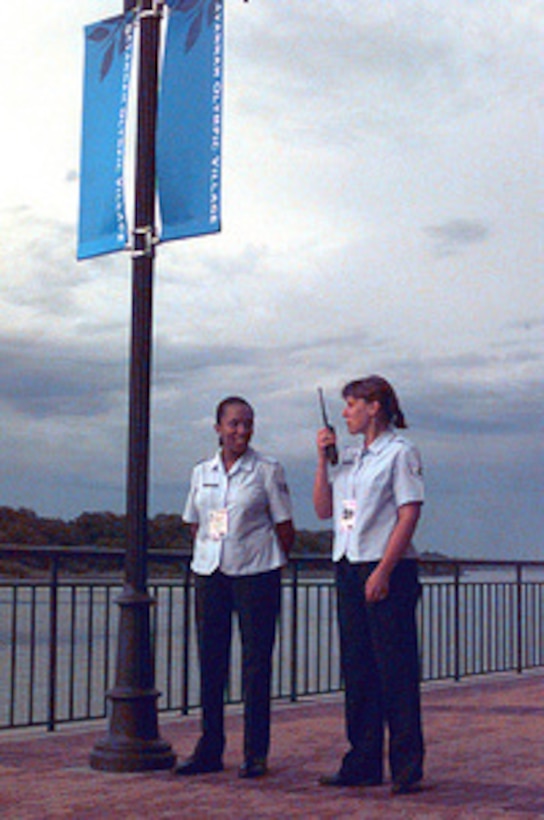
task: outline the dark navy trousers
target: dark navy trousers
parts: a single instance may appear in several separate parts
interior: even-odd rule
[[[202,734],[196,753],[212,760],[221,759],[225,744],[224,719],[224,694],[228,680],[233,612],[238,614],[242,646],[242,686],[244,705],[244,759],[266,758],[270,743],[270,711],[272,656],[277,618],[280,606],[281,584],[281,569],[245,576],[228,576],[216,570],[211,576],[195,575],[197,625],[200,662],[202,717]]]
[[[389,761],[392,780],[396,783],[411,783],[422,779],[424,750],[421,719],[419,678],[420,674],[415,611],[420,592],[417,563],[413,560],[402,560],[391,574],[389,595],[382,601],[371,604],[366,603],[364,591],[366,580],[378,563],[350,563],[343,558],[336,565],[336,572],[342,667],[345,684],[345,706],[346,728],[350,748],[344,758],[341,771],[348,778],[381,780],[383,776],[385,726],[389,734]]]

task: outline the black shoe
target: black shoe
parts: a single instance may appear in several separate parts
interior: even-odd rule
[[[391,788],[391,793],[394,795],[403,795],[416,793],[422,791],[423,787],[421,780],[409,782],[398,782],[393,784]]]
[[[339,787],[348,786],[377,786],[382,784],[382,777],[356,777],[339,771],[332,775],[324,775],[320,777],[318,782],[322,785],[327,786]]]
[[[198,756],[192,756],[185,761],[179,764],[172,770],[174,775],[183,775],[181,776],[218,772],[223,770],[223,765],[221,760],[206,759]]]
[[[267,767],[266,759],[262,758],[253,758],[255,759],[246,760],[239,770],[239,778],[257,778],[266,775],[268,770]]]

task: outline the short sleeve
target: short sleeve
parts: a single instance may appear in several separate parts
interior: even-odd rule
[[[414,502],[422,503],[424,499],[423,467],[421,457],[417,448],[411,444],[401,448],[398,454],[395,462],[394,477],[394,489],[395,499],[397,507]]]
[[[199,523],[199,517],[196,505],[196,494],[199,481],[198,476],[199,468],[195,467],[192,472],[189,492],[186,501],[182,517],[186,524],[195,524]]]
[[[266,487],[268,498],[271,517],[275,525],[292,519],[293,516],[291,498],[283,468],[277,461],[269,466],[266,483]]]

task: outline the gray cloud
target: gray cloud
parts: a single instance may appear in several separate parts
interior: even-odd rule
[[[525,318],[509,323],[509,327],[516,331],[523,331],[524,335],[534,332],[538,332],[544,330],[544,318],[540,315],[530,315]]]
[[[45,339],[31,340],[5,337],[0,339],[0,400],[17,412],[34,418],[81,416],[93,416],[107,411],[125,387],[121,363],[96,356],[85,346],[77,350],[71,343],[62,344]]]
[[[506,384],[487,388],[483,385],[455,384],[447,384],[442,381],[430,386],[423,386],[420,396],[420,400],[416,405],[417,427],[436,434],[462,436],[472,434],[483,434],[496,439],[507,436],[523,440],[529,436],[537,436],[541,430],[540,408],[544,405],[544,388],[540,382],[526,382],[518,384]],[[509,404],[509,396],[513,400]]]
[[[459,218],[438,225],[428,226],[423,229],[433,242],[435,253],[440,256],[451,255],[469,245],[486,242],[490,235],[490,228],[482,221]]]

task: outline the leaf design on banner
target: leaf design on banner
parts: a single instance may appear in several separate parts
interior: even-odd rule
[[[214,0],[210,0],[207,11],[207,26],[211,26],[214,20],[216,10],[216,6]]]
[[[185,51],[188,52],[193,47],[199,36],[202,28],[202,21],[203,15],[201,9],[198,14],[196,14],[191,23],[189,28],[185,45]]]
[[[100,23],[97,27],[90,32],[89,37],[92,41],[101,42],[109,36],[109,29]]]
[[[111,67],[113,60],[115,48],[115,44],[113,41],[108,47],[104,56],[101,67],[101,72],[100,77],[102,81],[106,75],[107,75]]]
[[[201,34],[204,17],[205,16],[207,26],[211,26],[214,19],[217,6],[221,6],[223,0],[167,0],[167,4],[172,10],[177,11],[190,15],[191,19],[189,26],[185,43],[185,52],[190,51],[195,44]]]
[[[183,12],[187,12],[190,11],[200,4],[201,4],[202,0],[180,0],[177,2],[174,0],[174,2],[169,4],[173,7]]]
[[[98,24],[90,31],[88,36],[89,40],[98,43],[103,44],[104,52],[101,65],[100,76],[101,82],[107,76],[111,68],[114,58],[116,46],[120,55],[126,50],[129,40],[124,18],[120,18],[109,21],[103,21]],[[194,3],[200,0],[193,0]]]

